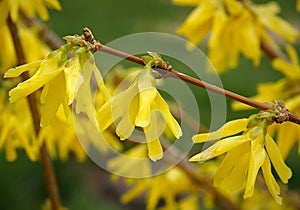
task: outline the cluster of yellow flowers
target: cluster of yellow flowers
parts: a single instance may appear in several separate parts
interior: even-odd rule
[[[0,72],[7,78],[15,78],[27,72],[30,78],[15,85],[18,79],[0,80],[0,110],[2,114],[0,118],[0,149],[5,150],[7,161],[14,161],[17,157],[17,149],[23,148],[31,161],[38,160],[40,146],[45,143],[52,158],[58,157],[65,161],[68,157],[69,153],[73,153],[79,161],[86,160],[86,155],[81,146],[94,145],[101,153],[107,153],[110,147],[122,155],[110,159],[107,163],[107,167],[117,174],[125,174],[149,178],[128,178],[124,181],[129,185],[136,185],[121,197],[122,203],[127,203],[146,191],[147,209],[156,209],[161,198],[165,205],[160,209],[199,209],[199,195],[206,201],[205,206],[213,206],[214,191],[205,192],[182,168],[175,167],[163,174],[152,177],[151,161],[157,161],[163,158],[163,148],[161,144],[161,137],[180,139],[183,134],[180,125],[170,111],[168,104],[157,89],[156,79],[152,68],[165,63],[158,54],[152,53],[144,57],[145,67],[129,70],[118,78],[118,83],[122,82],[122,86],[114,83],[114,75],[104,80],[94,61],[94,41],[90,37],[74,35],[65,37],[67,43],[52,52],[39,38],[39,28],[26,25],[22,18],[33,18],[36,14],[43,20],[47,20],[49,16],[47,6],[58,10],[62,8],[57,0],[29,0],[23,1],[1,0],[0,5],[0,44],[3,48],[0,52]],[[252,197],[253,202],[243,201],[242,209],[249,209],[260,201],[255,194],[261,195],[263,191],[261,186],[254,187],[260,168],[269,192],[274,199],[269,208],[274,208],[273,201],[281,205],[280,188],[272,172],[272,166],[281,180],[285,185],[292,176],[292,170],[283,162],[300,136],[299,126],[288,122],[281,125],[273,123],[278,113],[271,111],[262,111],[249,117],[228,122],[215,132],[198,134],[193,137],[194,144],[215,141],[210,147],[190,158],[190,162],[203,162],[224,154],[221,164],[216,160],[210,164],[198,164],[199,173],[209,178],[214,176],[214,185],[219,187],[220,191],[233,190],[236,194],[226,196],[235,203],[240,197],[243,190],[244,199]],[[250,1],[224,0],[172,0],[177,5],[197,6],[177,32],[186,36],[193,44],[197,44],[210,34],[208,43],[209,49],[209,57],[220,73],[227,69],[237,67],[240,53],[252,60],[255,65],[259,65],[262,53],[261,45],[264,41],[274,49],[280,48],[268,31],[274,32],[289,43],[294,43],[300,33],[287,22],[279,17],[280,7],[274,2],[258,5]],[[299,93],[300,67],[296,50],[290,45],[286,50],[290,60],[277,57],[272,60],[272,67],[282,73],[285,77],[277,82],[270,84],[261,84],[258,88],[258,95],[252,98],[259,101],[269,101],[281,97],[288,109],[300,115],[300,100]],[[14,46],[7,20],[11,20],[18,27],[22,48],[32,50],[24,50],[27,64],[16,67],[17,61],[15,50],[18,46]],[[37,136],[34,131],[30,107],[25,98],[34,93],[39,99],[38,108],[41,114],[40,121],[40,130]],[[136,131],[141,134],[137,141],[126,144]],[[236,109],[242,109],[247,107],[237,103],[232,106]],[[87,141],[78,141],[77,136],[83,135]],[[152,160],[143,165],[140,159],[148,159]],[[76,127],[74,122],[79,119],[81,125]],[[139,168],[138,173],[133,173],[133,168]],[[297,1],[297,10],[300,10],[300,1]],[[99,91],[95,94],[94,85]],[[72,115],[73,110],[77,115]]]
[[[287,22],[277,15],[281,11],[277,3],[271,2],[261,5],[257,5],[249,1],[223,0],[192,0],[188,1],[182,0],[173,0],[174,4],[184,6],[194,6],[196,7],[188,17],[182,26],[178,29],[178,33],[186,36],[189,41],[196,45],[204,39],[210,33],[208,44],[209,49],[208,56],[220,74],[229,68],[233,68],[237,67],[240,53],[252,60],[255,65],[259,65],[261,56],[261,42],[265,41],[273,47],[278,47],[273,37],[268,34],[268,31],[272,31],[288,42],[294,43],[297,36],[299,36],[299,32]]]

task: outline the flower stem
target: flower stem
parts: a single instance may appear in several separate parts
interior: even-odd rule
[[[186,82],[193,84],[197,86],[219,94],[224,95],[229,98],[231,98],[240,102],[256,108],[262,110],[269,110],[278,111],[282,114],[288,116],[288,120],[297,124],[300,124],[300,117],[294,114],[287,110],[279,110],[264,103],[255,101],[251,99],[235,93],[216,86],[198,79],[192,77],[178,71],[172,68],[167,68],[169,69],[159,69],[162,71],[165,76],[169,77],[178,78]],[[137,57],[115,49],[106,46],[101,44],[98,41],[97,46],[98,44],[97,50],[100,51],[114,55],[136,63],[141,65],[145,65],[142,58]],[[166,71],[168,71],[168,74],[166,74]],[[267,49],[267,46],[264,47]]]
[[[40,156],[44,174],[45,178],[45,181],[49,197],[52,205],[51,205],[53,210],[60,210],[61,206],[60,198],[54,170],[45,142],[44,142],[40,148]],[[10,15],[8,15],[7,22],[11,35],[15,47],[15,51],[19,65],[27,63],[22,46],[17,26],[11,19]],[[35,135],[38,136],[40,129],[40,117],[35,94],[30,94],[27,98],[31,112],[33,122],[34,126]],[[22,81],[24,81],[30,78],[27,72],[26,72],[21,75]]]

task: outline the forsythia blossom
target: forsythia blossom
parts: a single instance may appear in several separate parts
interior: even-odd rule
[[[176,209],[184,204],[188,204],[189,209],[198,209],[198,198],[192,195],[180,200],[181,201],[176,201],[177,196],[181,195],[185,195],[185,193],[190,193],[193,189],[193,184],[189,177],[180,169],[175,167],[169,171],[163,174],[153,177],[142,179],[124,179],[128,185],[135,185],[129,191],[123,194],[121,198],[121,202],[125,204],[131,201],[145,191],[147,191],[146,203],[147,203],[146,209],[149,210],[157,209],[157,206],[160,199],[163,199],[165,202],[165,206],[161,209]]]
[[[178,34],[183,34],[195,45],[201,42],[211,31],[211,35],[208,42],[209,50],[209,57],[218,72],[222,72],[228,68],[233,68],[237,66],[240,53],[253,61],[255,65],[259,65],[261,54],[260,46],[262,39],[274,47],[277,47],[272,37],[268,35],[267,30],[271,30],[289,42],[294,42],[296,37],[299,35],[298,31],[285,21],[276,15],[280,12],[279,6],[274,2],[261,5],[255,5],[248,1],[241,2],[234,0],[194,0],[190,1],[180,0],[173,0],[174,3],[179,5],[196,6],[196,8],[188,17],[182,26],[178,30]]]
[[[50,53],[45,59],[26,64],[18,67],[9,69],[5,74],[5,77],[16,77],[25,72],[30,70],[35,72],[31,78],[19,84],[9,92],[11,102],[14,102],[20,99],[24,98],[42,87],[43,89],[40,98],[41,102],[43,105],[41,113],[41,127],[46,126],[50,124],[58,109],[61,105],[64,107],[66,116],[67,116],[68,105],[72,103],[77,92],[80,86],[83,86],[87,84],[93,73],[95,74],[98,82],[103,83],[100,73],[95,64],[93,55],[87,48],[87,46],[77,46],[72,43],[71,37],[66,37],[69,39],[69,43]],[[87,67],[87,71],[82,74],[82,69]],[[68,59],[68,53],[71,53],[72,57]]]
[[[49,14],[47,8],[48,7],[53,8],[57,10],[61,10],[61,6],[58,0],[24,0],[20,1],[10,0],[3,0],[1,1],[0,2],[0,25],[7,20],[8,15],[11,15],[10,16],[13,21],[14,22],[18,21],[20,14],[20,10],[25,16],[30,17],[34,17],[35,14],[38,14],[42,20],[48,20],[49,18]]]
[[[280,192],[280,188],[271,172],[271,163],[283,183],[287,183],[292,174],[290,168],[284,163],[277,145],[268,133],[268,128],[271,122],[272,113],[268,112],[260,112],[260,113],[252,116],[248,119],[240,119],[228,122],[216,132],[195,135],[192,140],[196,143],[200,143],[214,140],[222,138],[207,149],[191,158],[190,161],[205,161],[223,154],[227,153],[216,173],[214,179],[214,183],[216,186],[220,185],[232,190],[236,190],[239,189],[245,185],[244,199],[252,196],[254,192],[254,188],[256,177],[260,168],[261,168],[266,182],[267,187],[273,197],[280,205],[283,199],[279,196]],[[242,135],[234,135],[242,132]]]
[[[148,147],[148,156],[155,161],[162,158],[163,153],[159,138],[165,129],[168,128],[176,138],[180,138],[182,134],[181,128],[170,112],[168,105],[155,87],[155,79],[150,68],[139,71],[135,79],[127,89],[115,95],[102,106],[98,112],[98,121],[101,131],[106,130],[111,125],[115,123],[116,127],[116,132],[120,139],[124,140],[130,137],[133,132],[135,127],[139,127],[143,129]]]
[[[257,88],[257,95],[250,98],[254,100],[259,101],[269,101],[278,98],[282,99],[286,105],[289,110],[296,114],[300,114],[300,99],[299,92],[300,72],[300,68],[297,54],[295,49],[291,46],[287,46],[286,49],[287,53],[289,56],[290,62],[287,61],[281,58],[275,58],[272,62],[272,66],[283,74],[284,74],[285,78],[281,79],[276,82],[259,84]],[[270,133],[276,136],[277,143],[283,158],[286,159],[293,146],[298,142],[300,143],[300,129],[299,125],[289,122],[282,124],[283,125],[274,124],[270,126]],[[252,107],[245,105],[235,101],[232,105],[233,109],[238,110],[249,109]],[[298,152],[300,155],[300,146],[298,146]]]

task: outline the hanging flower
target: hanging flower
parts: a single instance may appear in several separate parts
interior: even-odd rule
[[[281,79],[276,82],[263,83],[258,85],[257,90],[257,95],[250,98],[254,100],[259,101],[270,101],[274,99],[279,98],[284,101],[287,108],[292,112],[296,114],[300,114],[300,98],[299,94],[300,70],[298,59],[298,56],[295,50],[292,46],[287,46],[286,50],[289,56],[290,62],[287,61],[281,58],[275,58],[272,62],[272,66],[286,76],[286,78]],[[276,135],[277,143],[281,153],[283,159],[286,159],[291,150],[296,143],[300,143],[300,126],[290,122],[287,122],[281,125],[275,124],[270,126],[269,132],[274,136]],[[237,110],[241,110],[250,109],[251,107],[235,101],[232,105],[233,109]],[[300,147],[298,147],[298,152],[300,155]]]
[[[276,15],[280,12],[279,7],[276,3],[272,2],[260,5],[256,5],[248,1],[241,2],[234,0],[210,0],[190,1],[174,0],[173,3],[184,6],[197,6],[187,18],[183,24],[178,30],[178,33],[186,36],[189,41],[196,45],[204,39],[207,35],[211,33],[208,43],[209,49],[208,55],[218,72],[222,73],[229,68],[233,68],[237,66],[240,53],[252,60],[255,65],[259,65],[261,54],[260,46],[262,39],[273,47],[277,47],[272,37],[268,35],[267,30],[270,30],[276,33],[288,42],[294,42],[299,35],[298,31],[285,21]]]
[[[129,178],[125,179],[127,185],[134,185],[131,189],[122,195],[121,200],[122,203],[125,204],[131,201],[146,191],[147,192],[146,199],[147,204],[146,209],[149,210],[157,209],[157,206],[160,199],[162,199],[165,201],[165,205],[162,209],[176,209],[184,203],[188,204],[191,209],[198,209],[198,200],[196,196],[192,194],[184,199],[180,199],[180,201],[177,201],[177,196],[184,195],[193,191],[193,186],[192,182],[188,176],[180,169],[175,167],[169,171],[163,174],[153,177],[141,179],[133,179]]]
[[[20,16],[20,12],[21,12],[26,16],[30,18],[35,16],[37,13],[43,21],[45,21],[49,19],[49,14],[47,8],[47,7],[56,9],[57,10],[61,10],[61,6],[58,0],[24,0],[20,1],[10,0],[3,0],[1,1],[0,2],[0,12],[1,10],[0,19],[0,26],[6,22],[8,15],[10,16],[13,21],[13,22],[17,22],[19,20]]]
[[[192,140],[196,143],[200,143],[215,140],[222,138],[207,149],[191,158],[190,161],[205,161],[223,154],[227,153],[216,173],[214,179],[214,183],[216,186],[220,185],[233,190],[239,189],[245,185],[244,199],[252,196],[254,192],[254,187],[257,174],[261,167],[269,191],[277,203],[281,204],[282,198],[279,196],[280,192],[280,188],[271,172],[271,163],[283,183],[287,183],[292,174],[290,168],[284,163],[278,147],[271,136],[268,133],[268,128],[272,121],[273,116],[272,112],[261,112],[246,119],[240,119],[228,122],[216,132],[195,135]],[[233,136],[236,135],[242,132],[241,135]]]
[[[135,127],[139,127],[143,129],[148,147],[148,156],[154,161],[162,158],[163,151],[159,139],[160,136],[166,127],[171,131],[176,138],[180,138],[182,134],[181,128],[170,112],[168,105],[162,97],[155,87],[155,79],[152,73],[151,69],[143,69],[145,70],[140,70],[132,84],[125,90],[115,95],[102,106],[98,112],[98,123],[102,132],[114,123],[116,126],[116,132],[120,139],[124,140],[130,137],[133,132]]]

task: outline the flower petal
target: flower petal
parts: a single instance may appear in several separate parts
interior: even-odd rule
[[[250,148],[250,142],[240,145],[233,149],[229,151],[228,152],[222,161],[221,165],[218,168],[214,177],[214,185],[217,186],[221,185],[222,183],[230,173],[234,167],[239,161],[242,156],[249,152]]]
[[[245,199],[252,196],[254,192],[254,187],[258,171],[263,164],[265,160],[265,151],[263,147],[263,145],[260,140],[263,138],[263,133],[256,139],[251,141],[251,145],[250,162],[248,171],[248,175],[246,185],[244,196]]]
[[[49,125],[52,121],[59,107],[63,102],[65,97],[66,91],[64,74],[59,74],[59,75],[52,79],[48,84],[47,92],[45,98],[45,103],[42,110],[41,115],[41,123],[40,121],[41,127],[43,127]]]
[[[39,60],[34,62],[29,63],[16,67],[8,69],[6,73],[4,74],[4,78],[18,77],[19,76],[24,72],[31,70],[35,70],[38,69],[42,61],[43,60]]]
[[[247,128],[248,120],[247,118],[242,118],[244,119],[239,119],[231,121],[228,122],[219,129],[216,131],[210,133],[198,134],[193,136],[193,139],[194,143],[201,143],[207,141],[217,140],[218,139],[236,134],[243,131]]]
[[[171,113],[167,103],[159,93],[158,91],[156,97],[154,101],[156,103],[152,104],[155,106],[152,108],[156,108],[160,110],[163,117],[167,125],[175,137],[178,139],[182,136],[182,131],[180,126],[176,120]]]
[[[154,87],[144,90],[142,90],[139,94],[139,110],[135,120],[135,125],[141,127],[145,127],[149,124],[150,120],[151,105],[153,101],[156,96],[157,91]]]
[[[246,136],[236,136],[232,137],[229,137],[218,141],[210,147],[204,151],[190,158],[190,161],[205,161],[220,155],[250,140],[245,137]]]
[[[273,198],[275,199],[277,203],[281,205],[282,203],[282,198],[278,195],[280,195],[280,188],[271,172],[271,166],[270,161],[268,156],[266,156],[264,163],[262,166],[262,169],[265,181],[268,189]]]
[[[291,169],[287,166],[283,160],[278,147],[270,135],[267,134],[266,136],[265,143],[266,148],[269,156],[274,167],[276,171],[283,183],[288,183],[288,179],[290,179],[292,175],[292,173]]]

